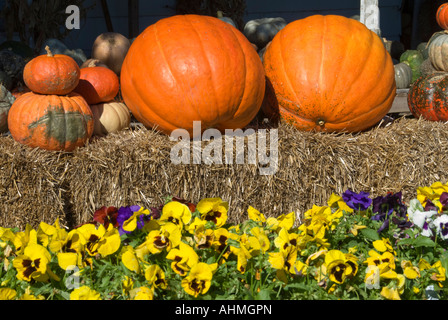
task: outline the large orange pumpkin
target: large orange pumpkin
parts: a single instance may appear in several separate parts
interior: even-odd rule
[[[82,96],[75,93],[70,93],[64,96],[54,95],[44,95],[28,92],[16,99],[11,108],[8,114],[8,127],[12,137],[19,143],[48,150],[61,151],[72,151],[76,148],[85,144],[92,135],[94,126],[93,115],[91,109]]]
[[[25,66],[23,72],[23,79],[27,87],[36,93],[45,94],[49,94],[64,95],[70,93],[78,84],[80,73],[80,68],[74,59],[69,56],[60,54],[53,55],[47,45],[46,49],[48,54],[41,55],[29,61]]]
[[[255,116],[259,110],[263,99],[265,87],[265,76],[262,64],[255,50],[241,32],[227,23],[213,17],[194,15],[179,15],[160,20],[146,29],[133,42],[123,63],[121,74],[121,90],[125,102],[137,120],[150,128],[156,127],[161,131],[168,134],[176,128],[183,128],[192,133],[193,121],[201,121],[201,130],[213,127],[220,130],[241,128],[247,125]]]
[[[390,109],[396,94],[395,80],[393,63],[380,38],[361,23],[353,19],[331,15],[325,16],[315,15],[290,23],[277,34],[267,49],[264,58],[265,71],[275,90],[279,104],[282,118],[302,130],[349,132],[361,131],[372,126],[382,119]]]

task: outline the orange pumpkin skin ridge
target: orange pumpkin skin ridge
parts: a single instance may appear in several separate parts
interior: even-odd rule
[[[180,15],[162,19],[150,26],[134,40],[123,63],[121,73],[121,88],[124,101],[136,118],[148,128],[155,128],[167,134],[178,128],[183,128],[192,133],[193,121],[201,121],[201,130],[213,127],[220,130],[242,128],[248,124],[259,111],[264,96],[265,84],[265,76],[262,64],[257,53],[241,32],[223,21],[213,17],[193,15]]]
[[[45,55],[41,55],[29,61],[25,66],[23,72],[23,78],[26,86],[34,92],[44,94],[66,95],[75,89],[79,82],[80,68],[74,59],[66,55],[57,54],[52,56]]]
[[[290,23],[278,33],[266,50],[264,58],[264,67],[278,98],[280,114],[284,120],[291,123],[299,129],[307,131],[348,132],[358,132],[371,127],[383,118],[391,108],[396,92],[393,62],[379,37],[356,20],[334,15],[322,16],[316,15]]]
[[[22,144],[47,150],[56,151],[72,151],[78,147],[83,146],[92,135],[94,126],[92,111],[82,96],[75,93],[71,93],[65,96],[51,95],[42,95],[29,92],[19,97],[13,104],[8,114],[8,128],[14,140]]]
[[[431,121],[448,121],[448,73],[437,72],[419,78],[414,82],[409,91],[408,96],[408,102],[409,108],[414,117],[418,118],[421,117],[424,119]]]

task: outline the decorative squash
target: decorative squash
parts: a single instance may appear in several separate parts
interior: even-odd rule
[[[448,71],[448,34],[444,33],[437,33],[437,36],[433,35],[430,40],[429,45],[429,57],[435,69],[441,71]]]
[[[8,40],[3,42],[0,46],[0,50],[2,50],[6,49],[11,51],[16,54],[17,54],[26,60],[30,60],[33,56],[34,54],[33,49],[23,42],[11,40]]]
[[[218,11],[217,14],[218,19],[219,19],[223,21],[228,23],[234,27],[237,28],[237,27],[235,23],[230,17],[226,17],[224,16],[222,11]]]
[[[396,89],[393,63],[380,38],[361,23],[355,20],[341,16],[329,15],[325,16],[315,15],[288,24],[276,35],[267,49],[264,58],[265,73],[271,81],[276,93],[282,118],[299,129],[307,131],[348,132],[362,131],[374,125],[386,115],[391,107],[396,94]]]
[[[418,50],[422,55],[424,60],[425,60],[429,57],[429,53],[428,42],[422,42],[418,44],[416,50]]]
[[[59,54],[53,55],[53,54],[47,45],[47,54],[38,56],[27,63],[23,72],[23,78],[26,86],[34,92],[37,93],[49,95],[66,95],[75,89],[78,84],[80,77],[80,69],[75,60],[68,56]]]
[[[438,8],[436,14],[436,20],[438,24],[442,29],[447,30],[448,30],[448,3],[442,3]]]
[[[113,100],[118,93],[119,89],[119,78],[113,71],[107,68],[98,66],[99,67],[88,67],[80,69],[80,79],[78,84],[74,91],[83,96],[89,105],[97,104],[103,102],[107,102]]]
[[[0,51],[0,70],[6,73],[10,78],[12,82],[12,87],[14,87],[23,80],[23,70],[26,64],[24,58],[17,54],[7,49],[3,49],[5,50]]]
[[[130,111],[124,103],[120,102],[111,101],[109,102],[93,105],[90,106],[93,114],[94,124],[94,130],[93,134],[97,136],[105,136],[110,133],[117,132],[129,127],[131,119]]]
[[[64,96],[56,95],[43,95],[30,92],[23,95],[16,100],[9,111],[8,118],[8,124],[9,130],[13,138],[19,143],[33,147],[37,147],[48,150],[61,151],[72,151],[76,148],[85,144],[92,135],[94,126],[93,115],[91,109],[83,98],[74,92]]]
[[[8,114],[12,104],[14,103],[15,99],[13,95],[2,85],[0,85],[0,133],[3,133],[8,131]]]
[[[98,59],[105,64],[113,71],[118,75],[120,74],[123,61],[129,49],[131,44],[129,39],[119,33],[111,32],[107,32],[99,35],[95,40],[93,44],[91,57],[94,59]]]
[[[420,72],[422,76],[425,76],[433,73],[437,71],[432,64],[431,60],[428,58],[424,60],[420,66]]]
[[[287,23],[284,18],[279,17],[274,18],[264,18],[251,20],[247,22],[245,26],[243,31],[244,35],[248,38],[250,42],[256,44],[259,49],[264,48],[274,37],[279,31],[287,25]]]
[[[417,50],[406,50],[400,57],[400,62],[408,64],[412,70],[412,78],[411,83],[421,76],[420,67],[424,60],[423,56],[421,52]]]
[[[255,117],[259,110],[263,99],[265,88],[265,76],[262,64],[255,50],[242,33],[228,24],[214,17],[195,15],[179,15],[162,19],[142,32],[134,41],[124,61],[121,76],[121,90],[124,101],[136,119],[149,128],[158,127],[156,129],[168,134],[179,127],[188,130],[191,137],[194,121],[201,121],[201,129],[214,128],[221,130],[243,128]]]
[[[412,80],[412,70],[409,65],[403,62],[395,65],[394,64],[395,74],[395,80],[397,89],[402,89],[409,88],[410,85]]]
[[[411,86],[408,95],[408,102],[409,108],[414,117],[419,118],[420,116],[425,119],[431,121],[448,121],[448,98],[446,93],[446,89],[448,86],[448,73],[442,72],[437,72],[420,78]]]

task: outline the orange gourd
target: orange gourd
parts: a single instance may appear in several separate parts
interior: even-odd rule
[[[265,76],[262,64],[255,50],[242,33],[227,23],[213,17],[196,15],[178,15],[162,19],[150,26],[134,40],[123,63],[121,73],[121,91],[125,102],[137,120],[149,128],[155,128],[167,134],[178,128],[188,130],[191,136],[194,121],[201,121],[201,131],[212,127],[220,130],[241,128],[247,125],[259,111],[264,96],[265,84]]]
[[[83,96],[89,105],[96,104],[113,100],[119,91],[119,78],[113,71],[105,67],[97,66],[81,68],[80,73],[80,79],[78,84],[74,91]]]
[[[264,58],[265,71],[273,86],[278,100],[280,114],[284,120],[291,123],[301,130],[309,131],[346,132],[355,132],[364,130],[374,125],[386,115],[391,107],[396,94],[395,80],[393,63],[380,38],[361,23],[353,19],[332,15],[325,16],[315,15],[291,23],[279,31],[267,48]]]
[[[438,24],[442,29],[447,30],[448,30],[448,3],[442,3],[438,8],[436,14],[436,20]]]
[[[84,145],[93,133],[94,124],[92,111],[84,99],[79,95],[75,93],[70,93],[64,96],[56,95],[44,95],[28,92],[17,98],[9,110],[8,117],[8,128],[14,140],[22,144],[47,150],[60,151],[72,151],[78,147]]]
[[[52,95],[65,95],[71,92],[78,84],[80,73],[80,68],[74,59],[66,55],[59,54],[53,55],[47,45],[46,49],[48,54],[41,55],[29,61],[25,66],[23,72],[23,79],[27,87],[32,91],[36,93]]]

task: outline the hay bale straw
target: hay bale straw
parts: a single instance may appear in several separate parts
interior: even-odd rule
[[[379,126],[361,134],[336,134],[301,132],[283,123],[278,129],[279,144],[278,171],[273,175],[260,175],[257,164],[171,164],[170,150],[177,142],[170,141],[168,137],[144,128],[125,131],[109,136],[78,150],[72,158],[69,182],[69,188],[76,221],[85,221],[99,207],[105,205],[121,206],[137,204],[147,207],[161,203],[166,196],[176,196],[195,202],[206,197],[220,197],[230,203],[230,221],[236,223],[246,220],[248,206],[252,205],[268,216],[275,216],[293,211],[299,214],[311,208],[313,204],[324,206],[332,193],[342,194],[346,189],[369,192],[373,196],[384,195],[388,192],[403,191],[404,201],[416,196],[416,188],[429,185],[436,181],[446,182],[448,165],[447,150],[448,133],[446,124],[414,119],[401,118],[385,126]]]
[[[358,192],[367,191],[373,197],[399,191],[403,191],[403,200],[407,202],[416,196],[416,188],[430,185],[436,181],[447,182],[448,159],[447,155],[448,135],[447,124],[411,118],[400,118],[390,123],[381,125],[359,134],[336,134],[301,132],[286,124],[281,124],[278,129],[278,170],[272,175],[260,175],[260,163],[247,163],[249,146],[245,150],[245,163],[236,163],[236,149],[232,150],[234,163],[212,164],[173,164],[169,153],[178,143],[155,131],[139,126],[93,140],[85,146],[70,154],[44,151],[19,145],[7,136],[1,137],[0,150],[0,226],[15,226],[23,228],[26,223],[37,225],[41,220],[52,224],[57,217],[68,227],[90,221],[95,210],[103,206],[116,206],[139,205],[149,208],[161,204],[167,196],[177,196],[195,203],[206,197],[219,197],[230,203],[229,222],[238,223],[246,220],[249,204],[268,216],[276,216],[294,211],[300,216],[314,204],[324,206],[332,193],[341,194],[348,189]],[[248,140],[257,135],[246,130]],[[210,143],[203,142],[201,151]],[[268,131],[269,137],[276,129]]]

